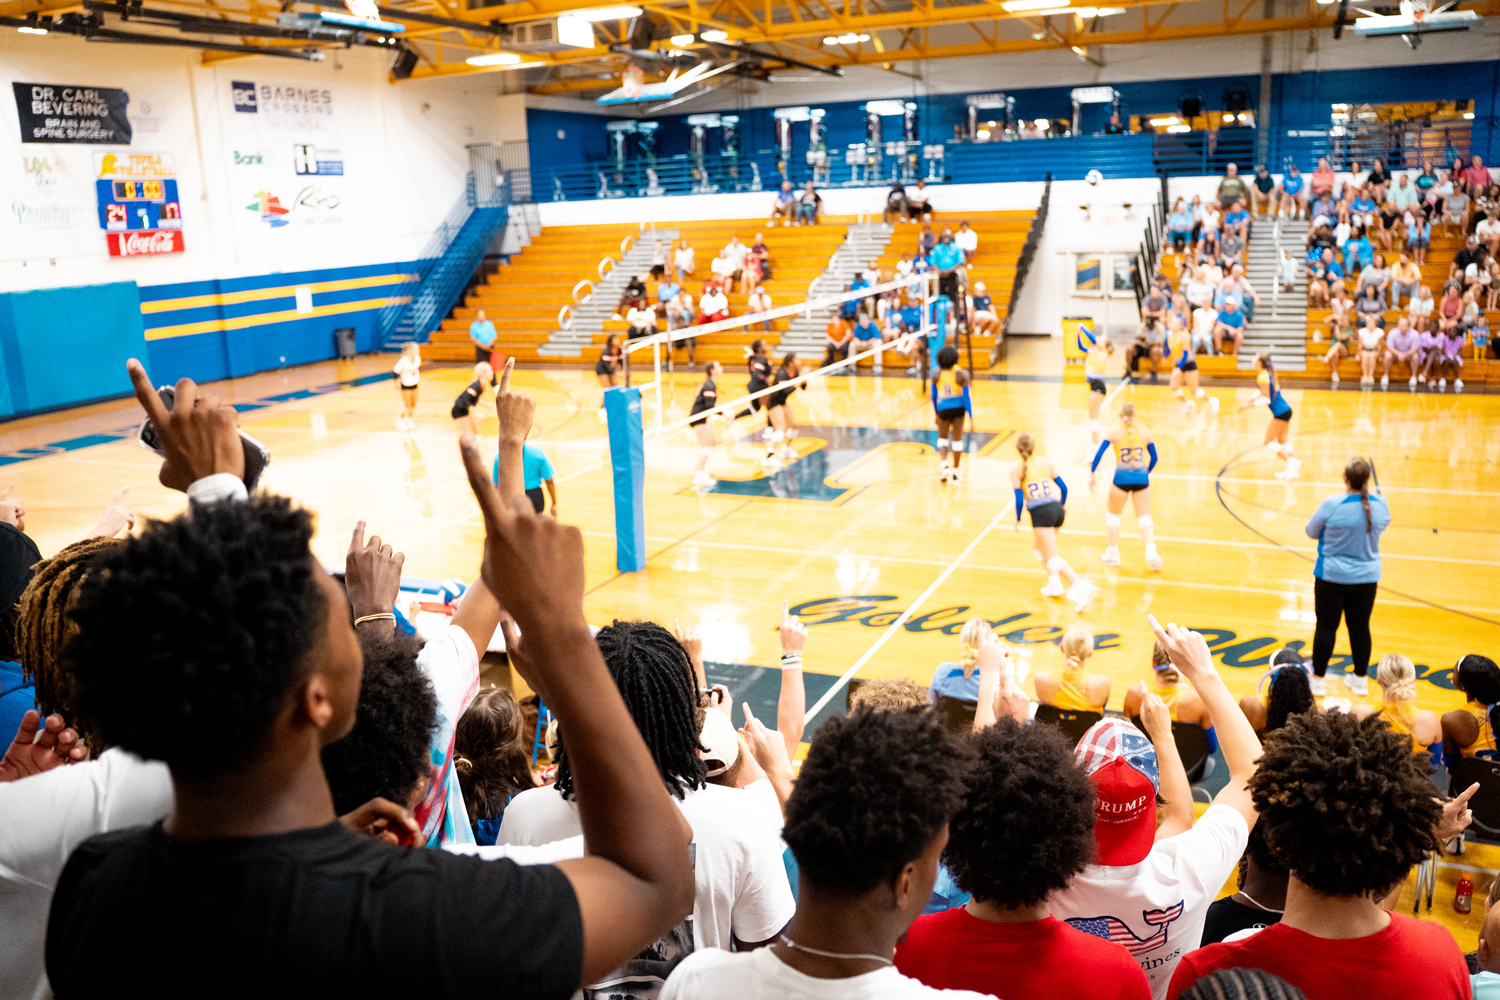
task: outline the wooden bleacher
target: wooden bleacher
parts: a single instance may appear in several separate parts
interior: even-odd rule
[[[571,291],[579,279],[596,279],[598,262],[605,256],[619,256],[621,238],[631,234],[640,244],[652,241],[652,230],[641,232],[629,225],[547,227],[529,246],[480,285],[442,323],[422,352],[427,359],[469,361],[474,357],[467,330],[480,308],[497,327],[497,349],[523,362],[593,366],[608,333],[625,333],[624,321],[605,321],[604,330],[578,358],[542,356],[536,352],[556,328],[559,308],[572,302]],[[710,274],[710,261],[735,234],[748,246],[762,232],[769,247],[772,277],[763,283],[776,307],[804,302],[809,284],[820,275],[844,238],[849,225],[862,220],[853,216],[825,216],[819,226],[767,227],[764,218],[657,223],[662,230],[677,230],[696,251],[696,274],[686,285],[697,301]],[[983,280],[1003,320],[1019,255],[1034,211],[934,214],[935,231],[967,219],[980,236],[977,257],[970,271],[970,283]],[[697,361],[717,360],[727,366],[741,364],[750,341],[762,337],[775,349],[791,319],[772,320],[772,330],[741,328],[699,338]],[[890,274],[901,252],[914,250],[920,226],[899,225],[880,266]],[[744,315],[747,295],[730,291],[730,316]],[[974,350],[988,356],[993,339],[975,337]],[[655,303],[657,281],[647,281],[648,296]],[[686,360],[686,349],[678,348],[676,358]]]

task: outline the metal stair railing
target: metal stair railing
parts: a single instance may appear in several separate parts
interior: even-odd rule
[[[1035,255],[1048,215],[1052,182],[1052,175],[1049,171],[1045,178],[1043,194],[1028,231],[1025,243],[1017,260],[1016,269],[999,340],[992,348],[990,362],[992,366],[1003,359],[1014,313],[1024,281]]]

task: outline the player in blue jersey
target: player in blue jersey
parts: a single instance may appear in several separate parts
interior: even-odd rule
[[[1030,433],[1022,432],[1016,440],[1016,449],[1021,461],[1011,466],[1010,477],[1014,491],[1016,510],[1015,530],[1019,530],[1023,510],[1030,513],[1035,554],[1044,562],[1049,584],[1040,591],[1046,597],[1066,597],[1075,604],[1075,612],[1082,613],[1086,610],[1099,589],[1078,575],[1058,553],[1056,532],[1064,523],[1067,488],[1050,459],[1034,456],[1035,440]],[[1064,588],[1061,580],[1067,580],[1068,588]]]
[[[940,295],[929,302],[928,313],[929,326],[926,341],[928,364],[923,367],[922,376],[925,390],[927,378],[935,372],[936,360],[947,341],[947,324],[952,308],[952,301],[945,295]]]
[[[1301,461],[1293,456],[1293,450],[1288,441],[1290,422],[1294,412],[1282,394],[1272,359],[1268,353],[1259,353],[1254,360],[1257,373],[1257,393],[1250,401],[1241,407],[1241,411],[1257,405],[1267,405],[1270,410],[1270,421],[1266,430],[1265,445],[1273,457],[1279,456],[1286,461],[1285,469],[1274,474],[1276,478],[1290,481],[1298,478]]]
[[[973,431],[973,414],[970,389],[971,378],[969,372],[957,366],[958,352],[956,347],[949,345],[941,348],[937,355],[938,369],[932,377],[931,397],[935,412],[937,443],[941,462],[939,482],[957,484],[962,482],[960,458],[964,450],[964,427],[966,413],[969,420],[969,430]]]
[[[1149,474],[1158,462],[1158,453],[1149,430],[1135,422],[1135,405],[1126,401],[1119,411],[1120,425],[1105,437],[1093,458],[1090,475],[1090,493],[1096,489],[1096,471],[1105,453],[1113,447],[1116,458],[1116,466],[1108,497],[1105,518],[1108,546],[1100,558],[1107,566],[1117,567],[1121,564],[1118,547],[1122,513],[1128,497],[1133,503],[1149,567],[1154,573],[1162,570],[1162,561],[1154,543],[1154,526],[1150,513],[1150,489]]]

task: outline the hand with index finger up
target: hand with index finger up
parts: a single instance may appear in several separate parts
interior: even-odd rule
[[[159,474],[160,483],[170,489],[185,491],[195,481],[217,473],[229,473],[244,479],[244,454],[237,427],[237,414],[232,406],[220,404],[216,397],[209,395],[199,396],[198,387],[191,379],[182,379],[176,384],[173,408],[168,412],[140,361],[133,358],[126,363],[136,396],[156,430],[165,453],[165,460]]]

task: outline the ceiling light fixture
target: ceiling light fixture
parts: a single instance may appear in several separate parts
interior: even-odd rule
[[[624,5],[575,10],[570,15],[587,21],[594,22],[632,18],[641,15],[642,9],[635,6]]]
[[[1471,120],[1475,118],[1474,112],[1470,111],[1471,112],[1465,112],[1462,117],[1466,120]]]
[[[43,28],[27,26],[22,26],[15,29],[20,33],[36,35],[44,35],[48,34],[48,30]]]
[[[723,42],[728,40],[728,33],[723,30],[712,29],[707,31],[701,32],[699,37],[704,41],[711,42]]]
[[[515,53],[503,52],[496,52],[470,57],[465,60],[467,64],[475,66],[512,66],[521,63],[521,56]]]
[[[1059,7],[1057,0],[1007,0],[1001,5],[1004,10],[1011,13],[1042,10]]]
[[[670,43],[677,48],[684,48],[692,43],[696,40],[694,35],[690,33],[684,33],[671,36]]]
[[[1162,126],[1179,124],[1176,116],[1168,116],[1170,117],[1154,118],[1149,119],[1149,124],[1153,126]]]
[[[1184,133],[1192,131],[1191,126],[1183,124],[1169,126],[1168,132],[1173,133]]]
[[[833,46],[839,44],[839,39],[834,36],[825,36],[822,43],[827,46]]]
[[[1221,119],[1225,122],[1232,122],[1236,119],[1233,114],[1224,114]]]

